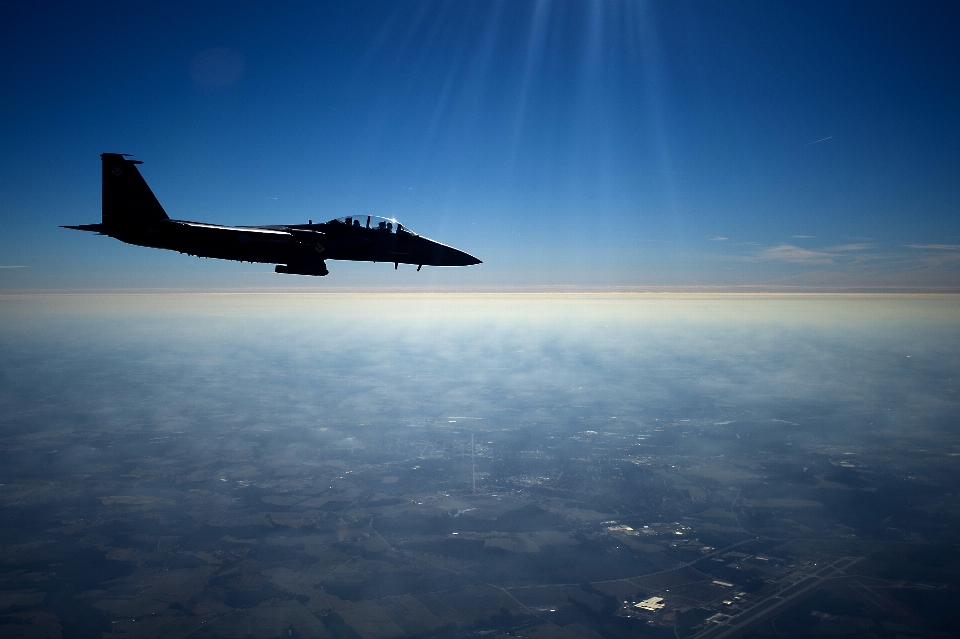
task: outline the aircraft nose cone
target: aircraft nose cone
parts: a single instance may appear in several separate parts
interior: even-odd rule
[[[432,264],[436,266],[465,266],[479,264],[482,262],[469,254],[449,246],[435,244],[433,250],[433,259]]]
[[[455,266],[465,266],[479,264],[483,263],[478,259],[462,251],[455,249],[448,249],[443,257],[446,265]]]
[[[418,238],[418,242],[416,254],[411,254],[408,258],[409,262],[418,264],[434,266],[465,266],[481,264],[480,260],[469,254],[453,247],[442,244],[426,238]]]

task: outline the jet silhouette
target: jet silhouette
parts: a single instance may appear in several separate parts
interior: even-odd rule
[[[102,153],[102,223],[62,227],[77,230],[95,232],[134,245],[178,251],[190,255],[227,260],[276,264],[275,271],[281,273],[316,276],[328,275],[325,259],[394,263],[396,269],[400,263],[432,266],[462,266],[480,264],[480,260],[462,251],[418,235],[394,220],[368,215],[343,217],[320,223],[239,227],[170,219],[136,167],[143,162],[127,159],[126,154]]]

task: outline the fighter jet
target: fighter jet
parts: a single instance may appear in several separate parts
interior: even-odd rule
[[[172,250],[188,255],[237,261],[276,264],[275,273],[321,276],[328,275],[325,259],[394,263],[395,270],[401,263],[422,266],[462,266],[480,264],[480,260],[464,252],[418,235],[395,220],[368,215],[347,216],[320,223],[237,227],[170,219],[136,167],[141,161],[128,159],[128,154],[102,153],[102,223],[62,227],[105,235],[133,245]]]

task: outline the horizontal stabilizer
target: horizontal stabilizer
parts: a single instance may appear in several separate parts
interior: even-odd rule
[[[61,228],[92,232],[103,233],[105,227],[101,224],[88,224],[84,225],[77,225],[73,226],[67,225],[62,225]]]

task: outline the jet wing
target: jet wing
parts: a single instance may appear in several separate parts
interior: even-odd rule
[[[236,227],[181,221],[175,221],[176,224],[197,229],[227,231],[266,235],[271,235],[279,237],[290,238],[292,234],[288,231],[275,230],[259,227]]]

